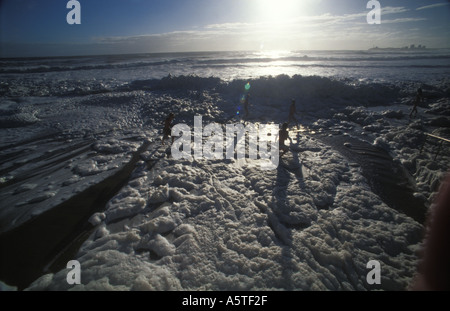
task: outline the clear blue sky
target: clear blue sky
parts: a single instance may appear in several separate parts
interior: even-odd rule
[[[421,44],[436,48],[450,47],[450,0],[381,0],[381,25],[368,25],[366,21],[367,10],[365,0],[149,0],[79,0],[81,7],[81,25],[67,25],[66,16],[70,10],[66,8],[67,0],[0,0],[0,57],[126,53],[243,50],[265,50],[350,49],[366,49],[374,46],[387,47],[399,47],[412,44]]]

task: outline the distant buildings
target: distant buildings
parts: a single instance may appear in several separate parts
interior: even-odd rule
[[[408,48],[407,46],[402,48],[402,49],[417,50],[421,50],[426,49],[426,46],[418,45],[417,47],[413,44]]]
[[[420,43],[417,47],[415,44],[411,44],[413,45],[403,47],[401,48],[393,48],[391,47],[387,48],[383,48],[375,47],[368,50],[425,50],[426,48],[426,46],[424,45],[420,45]]]

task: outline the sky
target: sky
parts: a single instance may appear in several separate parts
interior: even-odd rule
[[[374,47],[400,47],[420,44],[432,48],[450,48],[450,0],[380,0],[381,10],[381,24],[367,24],[367,15],[371,11],[366,0],[152,0],[79,0],[81,24],[68,25],[66,18],[72,7],[67,8],[68,0],[0,0],[0,57],[60,56],[79,55],[205,51],[268,50],[362,50]]]

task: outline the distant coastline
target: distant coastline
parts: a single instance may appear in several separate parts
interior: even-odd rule
[[[412,45],[399,48],[390,47],[386,48],[380,48],[377,46],[369,49],[369,51],[389,51],[393,50],[396,51],[400,50],[405,51],[420,51],[427,50],[427,47],[423,45],[419,45],[417,46],[413,44]]]

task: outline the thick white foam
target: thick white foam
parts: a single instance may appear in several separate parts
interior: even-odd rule
[[[37,119],[14,128],[4,122],[0,128],[1,170],[7,171],[0,179],[3,184],[41,169],[42,174],[1,189],[1,216],[7,230],[39,214],[109,176],[129,161],[131,153],[146,139],[154,142],[142,158],[130,180],[107,204],[106,210],[92,216],[89,223],[97,226],[96,232],[85,242],[76,257],[81,263],[83,286],[70,288],[66,281],[66,270],[40,278],[29,289],[144,289],[157,290],[178,289],[207,290],[310,289],[314,290],[337,289],[370,290],[365,280],[367,262],[374,259],[382,262],[382,289],[404,289],[414,276],[422,227],[412,219],[390,208],[371,190],[358,165],[316,140],[307,129],[328,134],[351,135],[383,147],[407,168],[418,184],[418,194],[430,203],[448,160],[448,152],[443,152],[434,165],[432,147],[421,154],[416,142],[422,131],[435,131],[444,136],[447,130],[429,123],[448,105],[449,91],[443,80],[425,86],[430,112],[419,106],[420,122],[409,122],[410,101],[419,83],[415,81],[374,82],[374,77],[364,80],[313,76],[285,75],[273,77],[225,79],[195,76],[168,76],[166,72],[159,78],[134,68],[129,71],[125,68],[92,68],[75,71],[71,77],[68,71],[46,71],[43,79],[33,73],[26,79],[18,73],[2,74],[2,92],[0,105],[5,117],[28,113]],[[262,171],[250,160],[242,168],[233,161],[178,161],[163,159],[151,170],[147,164],[165,155],[158,148],[164,119],[170,111],[176,113],[175,122],[192,124],[194,115],[201,114],[205,120],[227,123],[241,122],[237,113],[247,82],[251,87],[250,121],[265,123],[286,121],[291,98],[297,99],[298,117],[307,132],[301,132],[280,170]],[[50,132],[50,137],[29,141]]]

